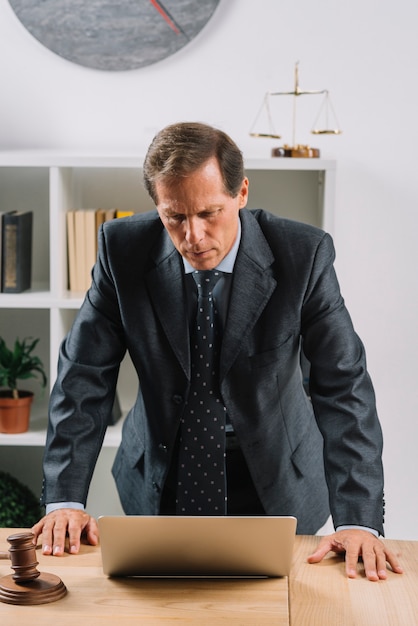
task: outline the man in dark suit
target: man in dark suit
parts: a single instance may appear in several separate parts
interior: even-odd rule
[[[191,382],[190,332],[196,313],[196,288],[190,272],[218,269],[223,275],[212,294],[220,321],[222,340],[218,375],[219,397],[226,416],[226,514],[295,515],[299,534],[315,534],[331,513],[337,532],[323,539],[311,562],[320,561],[329,550],[346,552],[347,574],[354,577],[358,556],[362,555],[367,576],[371,581],[386,577],[386,563],[401,572],[396,558],[377,537],[383,533],[383,504],[382,437],[362,344],[355,332],[341,295],[333,267],[334,251],[331,238],[318,228],[278,218],[262,210],[247,211],[248,181],[245,177],[241,152],[227,135],[201,123],[169,125],[154,138],[144,163],[144,180],[158,211],[105,223],[99,234],[99,252],[88,293],[75,322],[60,351],[58,377],[51,396],[49,426],[44,462],[43,500],[48,514],[33,527],[36,538],[42,531],[44,554],[62,554],[67,530],[72,553],[78,552],[82,530],[92,544],[97,542],[97,523],[83,509],[112,406],[120,363],[127,349],[138,374],[140,385],[137,401],[124,422],[122,441],[112,470],[126,514],[176,514],[178,461]],[[309,398],[304,390],[300,364],[301,345],[310,365]]]

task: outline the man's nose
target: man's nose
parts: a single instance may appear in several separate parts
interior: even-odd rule
[[[185,237],[188,243],[193,244],[197,243],[203,238],[204,234],[203,224],[199,220],[195,219],[188,219],[186,222],[186,230]]]

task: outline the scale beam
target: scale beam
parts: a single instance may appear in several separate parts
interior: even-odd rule
[[[277,96],[293,96],[292,133],[292,146],[284,145],[283,148],[275,148],[271,151],[273,156],[288,156],[319,157],[319,150],[296,142],[296,101],[299,96],[319,95],[323,95],[324,99],[312,129],[311,133],[315,135],[338,135],[342,133],[333,108],[331,104],[329,92],[327,89],[313,90],[302,90],[299,85],[299,77],[298,64],[296,62],[294,74],[294,89],[291,91],[270,91],[265,93],[262,105],[255,119],[250,131],[250,136],[257,138],[264,138],[281,139],[281,135],[275,130],[270,105],[270,98]],[[266,112],[269,130],[256,130],[256,127],[263,112]],[[318,124],[321,116],[325,118],[325,125]]]

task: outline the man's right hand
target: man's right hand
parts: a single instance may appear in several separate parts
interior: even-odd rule
[[[81,536],[84,533],[89,544],[93,545],[97,545],[99,541],[99,532],[96,520],[85,512],[77,509],[64,508],[55,510],[46,515],[32,527],[32,531],[35,536],[34,542],[37,543],[38,538],[42,533],[42,553],[48,555],[61,556],[64,552],[67,533],[69,538],[69,550],[70,554],[76,554],[79,552]]]

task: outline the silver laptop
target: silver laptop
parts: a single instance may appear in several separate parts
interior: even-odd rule
[[[293,516],[248,516],[244,517],[226,516],[219,517],[165,516],[100,516],[98,522],[104,575],[113,576],[173,577],[180,576],[222,576],[275,577],[288,576],[290,571],[297,520]]]

